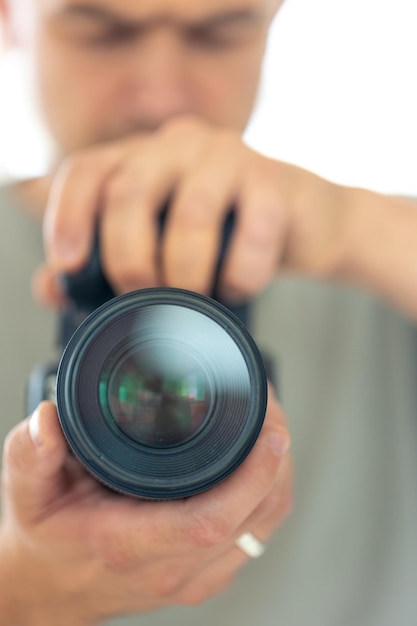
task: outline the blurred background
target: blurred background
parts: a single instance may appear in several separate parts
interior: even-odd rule
[[[246,135],[247,142],[263,153],[300,165],[332,180],[350,185],[364,186],[388,193],[417,195],[417,0],[286,0],[271,31],[258,105]],[[2,53],[0,60],[0,179],[38,175],[45,171],[48,161],[48,141],[34,103],[29,66],[20,52]]]

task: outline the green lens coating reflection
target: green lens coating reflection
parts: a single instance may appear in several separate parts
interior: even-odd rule
[[[200,364],[190,355],[177,347],[154,345],[146,348],[142,347],[130,354],[119,359],[111,371],[105,370],[102,374],[100,382],[100,402],[103,413],[109,415],[120,430],[130,438],[145,445],[164,447],[181,444],[197,434],[208,416],[210,403],[210,386],[206,375]]]

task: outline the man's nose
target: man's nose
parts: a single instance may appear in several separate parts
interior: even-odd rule
[[[128,99],[129,115],[151,129],[156,128],[172,117],[181,114],[194,113],[192,93],[192,78],[190,72],[190,60],[181,42],[170,33],[156,33],[147,39],[136,53],[136,57],[132,61],[131,87]]]

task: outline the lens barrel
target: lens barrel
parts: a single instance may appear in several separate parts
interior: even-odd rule
[[[267,383],[262,359],[255,343],[244,325],[227,308],[210,298],[180,289],[158,288],[137,291],[112,299],[93,312],[74,333],[62,356],[57,375],[57,406],[62,429],[74,453],[96,478],[115,490],[130,495],[154,499],[170,499],[190,496],[210,488],[224,479],[240,465],[252,448],[262,427],[267,404]]]

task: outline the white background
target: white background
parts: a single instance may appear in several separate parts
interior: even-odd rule
[[[389,193],[402,193],[417,196],[417,0],[286,0],[271,31],[259,103],[246,135],[247,141],[257,149],[269,155],[301,165],[337,182],[368,187]],[[0,175],[27,176],[42,172],[47,163],[47,142],[42,127],[33,110],[27,69],[18,54],[8,54],[0,64]]]

